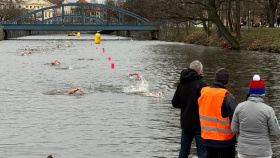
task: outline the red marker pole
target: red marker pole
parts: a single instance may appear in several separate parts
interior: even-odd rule
[[[114,69],[115,67],[114,63],[111,63],[111,68]]]

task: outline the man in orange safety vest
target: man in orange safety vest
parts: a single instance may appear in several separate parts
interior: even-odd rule
[[[201,95],[198,100],[199,110],[199,114],[201,126],[201,136],[204,140],[203,142],[206,147],[207,153],[207,158],[235,158],[235,150],[236,138],[235,134],[231,131],[231,120],[233,116],[234,111],[237,105],[237,102],[235,98],[226,88],[229,80],[229,72],[226,68],[222,68],[217,70],[215,74],[215,79],[213,84],[209,87],[204,87],[201,91]]]

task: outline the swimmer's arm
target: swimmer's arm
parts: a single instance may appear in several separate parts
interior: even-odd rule
[[[137,75],[138,79],[141,80],[141,77],[139,73],[131,73],[129,74],[130,76]]]
[[[76,88],[74,91],[74,92],[79,91],[82,93],[84,93],[84,91],[79,88]]]
[[[81,89],[79,88],[78,88],[71,90],[73,93]]]
[[[130,73],[129,75],[131,76],[139,74],[137,73]]]

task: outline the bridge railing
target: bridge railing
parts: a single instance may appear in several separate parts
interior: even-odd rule
[[[141,22],[143,23],[137,22],[125,22],[121,23],[117,22],[112,22],[93,20],[89,19],[85,19],[84,23],[82,23],[82,20],[77,18],[75,19],[68,20],[66,19],[59,19],[59,18],[55,20],[45,20],[44,24],[43,22],[39,20],[35,21],[30,21],[26,20],[22,23],[19,21],[12,23],[10,23],[7,21],[0,22],[0,26],[3,25],[24,25],[29,25],[29,24],[41,26],[39,25],[104,25],[112,25],[135,26],[139,26],[139,25],[143,26],[160,25],[156,22]]]

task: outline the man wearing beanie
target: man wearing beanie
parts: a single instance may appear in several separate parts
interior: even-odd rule
[[[201,130],[198,111],[198,103],[197,101],[200,95],[201,89],[207,85],[202,81],[203,67],[201,63],[197,59],[190,64],[189,69],[186,69],[181,72],[180,81],[177,87],[176,91],[172,100],[173,107],[181,109],[180,119],[182,131],[181,140],[181,147],[179,155],[179,158],[188,158],[193,138],[195,138],[196,142],[197,150],[197,154],[199,158],[206,158],[207,157],[205,146],[201,142]]]
[[[201,91],[201,95],[198,100],[199,108],[199,112],[201,127],[201,136],[206,147],[207,151],[207,158],[235,158],[235,151],[236,137],[234,133],[232,132],[230,124],[234,111],[237,105],[237,102],[235,98],[226,88],[228,84],[229,78],[229,71],[224,68],[216,70],[214,82],[210,87],[204,87]]]
[[[238,150],[238,157],[243,158],[251,157],[258,158],[262,157],[263,158],[272,158],[272,152],[270,140],[269,136],[280,135],[280,128],[278,124],[278,121],[275,115],[273,108],[265,104],[263,98],[265,93],[266,87],[264,82],[259,75],[254,75],[253,79],[250,83],[249,88],[249,96],[246,101],[239,104],[238,105],[234,113],[233,119],[231,125],[232,131],[237,134],[239,134],[238,141],[237,152]]]

